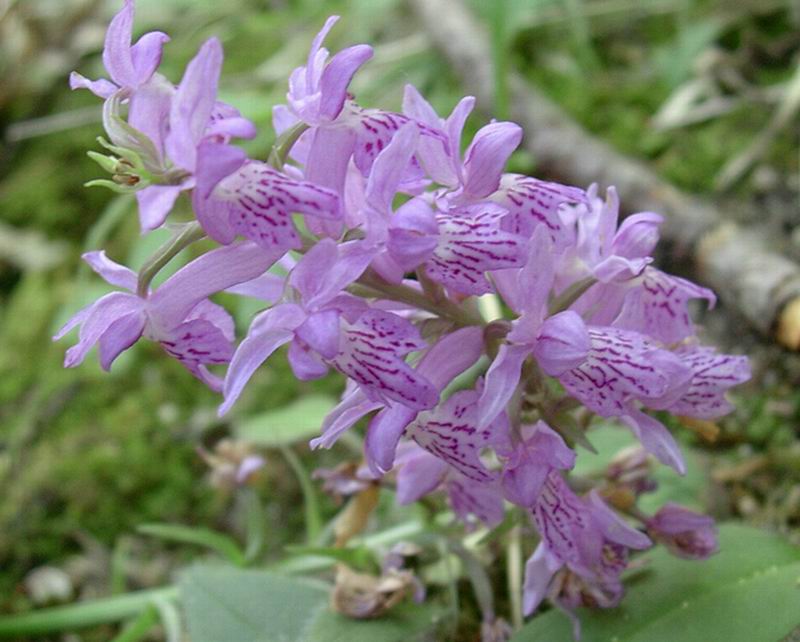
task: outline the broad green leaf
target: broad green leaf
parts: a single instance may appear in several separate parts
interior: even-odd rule
[[[230,562],[238,566],[244,566],[246,561],[244,554],[237,543],[229,536],[207,529],[167,524],[145,524],[136,528],[140,533],[170,541],[203,546],[215,551]]]
[[[240,423],[236,428],[236,433],[239,438],[260,446],[275,447],[309,439],[319,434],[324,418],[336,403],[330,396],[309,394],[284,407],[248,418]]]
[[[619,608],[606,611],[581,610],[582,642],[716,642],[747,642],[780,640],[800,622],[800,548],[793,546],[777,535],[744,526],[730,524],[722,527],[720,534],[721,551],[709,560],[701,562],[676,559],[661,548],[646,556],[652,560],[645,573],[627,583],[627,594]],[[511,642],[572,642],[571,625],[565,615],[555,609],[535,618],[513,638]]]
[[[193,642],[219,642],[229,640],[239,642],[290,642],[302,640],[304,631],[327,607],[328,599],[327,590],[323,585],[296,579],[291,579],[260,571],[239,570],[228,567],[196,566],[185,572],[179,584],[190,638]]]
[[[409,603],[392,610],[390,615],[373,620],[354,620],[328,610],[323,611],[309,629],[307,635],[302,638],[302,642],[410,642],[418,639],[423,634],[435,628],[442,616],[438,608],[432,605],[418,605]]]
[[[393,610],[388,616],[370,621],[353,620],[332,612],[329,606],[329,591],[326,585],[308,580],[287,577],[268,572],[233,569],[228,567],[199,566],[190,569],[183,575],[180,585],[191,642],[219,642],[223,640],[240,642],[401,642],[413,640],[416,635],[429,630],[435,625],[438,609],[431,605],[418,606],[409,604]]]

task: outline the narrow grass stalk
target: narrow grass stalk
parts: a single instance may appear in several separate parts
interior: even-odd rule
[[[323,527],[318,497],[312,481],[308,473],[303,466],[298,456],[288,446],[281,446],[280,450],[296,477],[300,485],[304,500],[306,535],[307,543],[311,545],[316,544]]]
[[[174,586],[134,592],[127,594],[71,605],[48,608],[18,615],[0,617],[0,638],[11,638],[24,636],[39,635],[88,627],[116,622],[138,616],[158,599],[175,600],[178,596],[178,588]]]
[[[151,629],[159,622],[158,611],[153,607],[147,607],[140,614],[126,625],[120,633],[111,640],[111,642],[138,642],[144,639]]]

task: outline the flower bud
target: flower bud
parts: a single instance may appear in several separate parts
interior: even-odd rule
[[[681,558],[699,560],[708,558],[718,550],[717,531],[712,518],[696,513],[678,505],[670,503],[662,507],[655,516],[646,521],[648,532],[652,538],[664,544],[671,553]]]

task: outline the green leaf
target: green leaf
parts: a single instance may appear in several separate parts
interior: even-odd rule
[[[389,616],[371,621],[352,620],[330,611],[328,587],[318,582],[286,577],[268,572],[204,566],[198,566],[188,570],[182,577],[180,585],[190,638],[194,642],[218,642],[225,640],[240,642],[400,642],[413,640],[414,636],[431,629],[439,612],[435,606],[406,605],[391,612]]]
[[[327,395],[309,394],[284,407],[248,418],[240,423],[236,428],[236,433],[239,438],[257,445],[275,447],[309,439],[319,434],[320,428],[325,417],[337,402]]]
[[[774,534],[743,526],[730,524],[722,526],[720,534],[721,551],[709,560],[702,562],[681,560],[670,556],[663,548],[646,555],[652,560],[646,573],[636,580],[629,581],[627,594],[619,608],[605,611],[579,610],[582,627],[582,642],[675,642],[708,642],[712,641],[745,642],[781,639],[797,625],[800,612],[800,550]],[[572,642],[571,624],[564,614],[555,609],[535,618],[512,638],[512,642]]]
[[[444,614],[436,606],[429,604],[423,605],[405,604],[392,610],[389,616],[373,620],[355,620],[327,610],[321,613],[303,638],[301,642],[409,642],[420,639],[422,635],[434,629]]]
[[[170,541],[203,546],[213,550],[232,563],[238,566],[244,566],[246,562],[244,554],[237,543],[229,536],[207,529],[167,524],[145,524],[136,528],[140,533]]]

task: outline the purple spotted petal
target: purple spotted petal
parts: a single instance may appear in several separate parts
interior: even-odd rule
[[[479,130],[466,152],[464,160],[464,193],[471,199],[479,199],[487,197],[498,189],[502,173],[509,157],[519,145],[522,139],[522,129],[519,125],[509,122],[494,122]]]
[[[617,327],[635,330],[652,336],[668,344],[676,343],[695,334],[689,313],[688,302],[692,299],[706,299],[712,308],[716,299],[713,292],[679,277],[672,276],[649,266],[643,273],[641,285],[631,290],[625,298],[622,309],[614,324]]]
[[[188,320],[160,337],[160,343],[167,353],[180,361],[191,373],[217,391],[222,390],[222,381],[212,375],[204,367],[211,364],[223,364],[228,363],[233,355],[233,347],[230,337],[226,335],[225,331],[207,319],[197,318]]]
[[[483,203],[437,215],[439,230],[439,242],[433,255],[426,265],[426,271],[432,279],[460,293],[476,295],[491,292],[491,286],[485,276],[486,271],[520,267],[526,262],[524,239],[500,229],[500,221],[507,211],[495,204]]]
[[[297,181],[275,170],[265,163],[257,161],[246,161],[237,171],[221,180],[213,190],[210,199],[220,204],[219,210],[214,214],[224,216],[225,212],[233,230],[267,249],[280,248],[284,250],[300,248],[302,244],[291,218],[291,213],[300,213],[323,218],[335,218],[339,217],[338,197],[331,191],[306,181]]]
[[[529,239],[537,227],[544,226],[558,251],[562,249],[573,240],[571,231],[563,222],[559,214],[562,205],[585,203],[587,198],[584,190],[574,187],[544,181],[518,174],[507,174],[502,177],[499,192],[493,198],[506,207],[510,213],[503,223],[504,229]]]
[[[438,392],[430,382],[404,362],[402,357],[425,346],[416,328],[407,321],[391,313],[378,310],[369,310],[360,316],[355,323],[342,322],[341,352],[330,362],[341,372],[361,385],[369,398],[389,402],[394,401],[410,408],[420,410],[434,406],[438,400]]]
[[[601,543],[599,532],[593,532],[590,514],[583,503],[567,485],[560,473],[551,472],[542,488],[539,498],[532,512],[534,523],[549,553],[561,562],[576,567],[586,567],[586,562],[579,547],[579,540],[585,532],[593,537],[596,551],[590,551],[598,554]]]
[[[481,329],[477,327],[466,327],[445,335],[420,358],[417,372],[425,377],[440,392],[457,376],[473,365],[481,355],[483,348],[483,337]],[[400,405],[396,405],[380,412],[370,424],[365,443],[365,451],[370,468],[378,475],[391,469],[399,441],[406,427],[416,417],[417,411]]]
[[[655,401],[663,399],[675,391],[685,390],[690,375],[687,368],[682,368],[679,360],[670,353],[659,349],[646,337],[634,332],[612,328],[603,328],[590,326],[588,330],[591,343],[591,348],[584,363],[558,377],[568,393],[599,415],[607,417],[625,415],[629,399],[650,400]]]
[[[397,131],[404,125],[412,121],[409,118],[401,114],[373,109],[364,109],[352,103],[348,103],[343,114],[346,121],[352,128],[356,135],[353,159],[357,168],[367,177],[377,156],[388,144]],[[417,126],[421,135],[435,139],[446,145],[445,135],[440,131],[418,122]]]
[[[409,434],[419,445],[457,470],[465,477],[477,482],[487,482],[495,478],[496,474],[489,471],[480,459],[480,452],[494,440],[499,440],[505,437],[508,430],[508,422],[505,414],[501,415],[490,425],[484,428],[477,428],[477,407],[478,393],[473,390],[464,390],[454,394],[443,404],[431,411],[421,413],[408,429]]]
[[[698,348],[677,353],[683,362],[690,368],[692,375],[688,390],[673,404],[668,408],[671,413],[704,419],[716,419],[730,412],[732,407],[725,397],[726,391],[733,386],[746,382],[751,376],[750,364],[747,357],[721,354],[710,348]]]
[[[249,120],[243,117],[237,108],[220,101],[215,101],[209,117],[208,123],[204,132],[204,138],[223,142],[227,142],[232,138],[251,139],[255,137],[257,132],[255,125]]]

